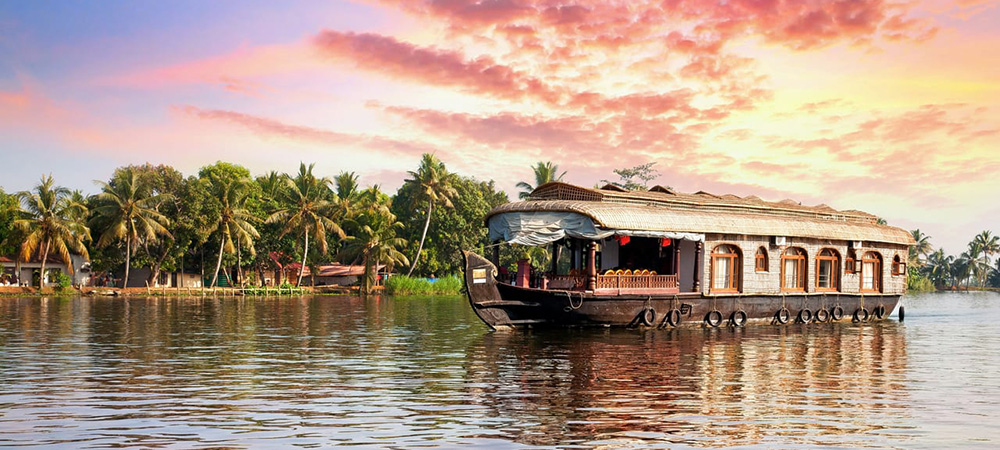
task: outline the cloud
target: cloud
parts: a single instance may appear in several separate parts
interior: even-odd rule
[[[365,148],[376,153],[408,156],[415,156],[424,153],[435,153],[437,149],[423,143],[363,134],[344,133],[312,127],[288,124],[277,120],[231,111],[208,109],[203,109],[188,105],[173,107],[175,111],[185,115],[209,121],[222,122],[237,125],[265,139],[280,139],[332,146],[331,150],[345,147],[354,148]]]

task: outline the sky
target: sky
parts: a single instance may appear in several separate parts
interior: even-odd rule
[[[586,186],[617,178],[611,170],[652,162],[662,175],[652,182],[686,192],[704,191],[868,211],[906,229],[920,228],[936,246],[957,255],[980,230],[1000,228],[1000,0],[839,0],[634,0],[600,1],[567,0],[157,1],[55,1],[0,2],[0,187],[9,192],[30,189],[43,174],[53,174],[58,184],[90,193],[120,165],[146,163],[169,164],[188,175],[220,159],[244,165],[255,174],[296,171],[300,162],[315,163],[319,175],[356,171],[362,183],[394,192],[425,153],[435,153],[453,172],[495,182],[515,199],[517,181],[534,181],[530,166],[541,160],[557,164],[568,182]]]

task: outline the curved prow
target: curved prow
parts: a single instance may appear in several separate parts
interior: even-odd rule
[[[511,320],[504,310],[490,307],[503,302],[499,292],[496,279],[497,269],[490,261],[477,254],[467,251],[462,251],[465,270],[464,283],[471,306],[479,318],[491,328],[496,329],[500,326],[509,326]]]

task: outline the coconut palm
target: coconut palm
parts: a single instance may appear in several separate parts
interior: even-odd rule
[[[303,236],[303,250],[302,261],[297,284],[301,285],[303,272],[306,265],[310,234],[319,246],[320,252],[324,254],[328,251],[327,233],[334,233],[341,238],[345,237],[343,230],[332,218],[338,211],[339,205],[329,188],[330,180],[326,178],[316,178],[312,173],[314,163],[307,166],[301,162],[299,173],[293,178],[286,178],[284,188],[281,193],[282,204],[287,206],[272,213],[267,219],[268,223],[285,223],[281,236],[291,232],[301,232]]]
[[[141,244],[155,242],[162,236],[171,236],[167,228],[170,220],[155,209],[165,197],[158,195],[152,195],[152,188],[131,168],[126,168],[110,183],[96,180],[102,191],[94,196],[95,205],[90,227],[100,231],[97,246],[103,248],[113,243],[125,242],[125,270],[123,286],[128,282],[132,254]]]
[[[955,257],[945,254],[943,249],[939,249],[929,255],[925,271],[928,277],[937,287],[941,287],[950,284],[952,269],[952,265]]]
[[[452,199],[458,196],[457,191],[453,185],[456,176],[448,172],[443,162],[439,161],[433,154],[423,154],[420,165],[417,171],[409,171],[410,178],[405,180],[403,184],[412,186],[417,193],[416,201],[425,200],[427,205],[425,222],[416,254],[412,261],[407,276],[412,275],[420,257],[425,241],[433,210],[436,204],[449,208],[453,207]]]
[[[235,253],[238,248],[247,248],[252,256],[257,255],[252,240],[259,238],[260,234],[252,223],[257,218],[247,209],[246,204],[251,194],[249,178],[228,178],[220,176],[211,175],[207,180],[209,192],[219,203],[219,210],[216,219],[209,230],[209,234],[218,232],[220,243],[217,262],[210,285],[216,286],[221,265],[223,255]]]
[[[42,176],[40,183],[31,191],[22,191],[17,194],[20,204],[18,212],[22,218],[13,221],[13,227],[24,236],[18,257],[19,261],[28,261],[32,255],[39,255],[41,259],[39,289],[44,286],[45,268],[49,254],[54,254],[66,262],[70,270],[73,270],[70,253],[72,251],[87,257],[88,253],[83,241],[90,239],[89,230],[80,218],[86,215],[86,209],[83,204],[72,200],[72,195],[68,189],[55,186],[52,176]]]
[[[556,181],[561,181],[566,172],[565,170],[560,174],[556,175],[558,172],[558,165],[555,165],[550,162],[543,162],[539,161],[532,168],[535,179],[535,186],[523,181],[518,183],[516,187],[523,190],[519,194],[519,198],[523,199],[527,199],[532,191],[536,188],[546,183]]]
[[[918,229],[910,231],[915,242],[909,249],[909,253],[908,262],[911,267],[921,267],[924,263],[921,257],[927,257],[929,253],[933,250],[930,241],[930,236],[923,233]]]
[[[396,265],[407,265],[408,261],[406,256],[398,250],[406,245],[406,240],[396,237],[396,230],[402,228],[403,224],[397,221],[395,216],[385,206],[374,206],[365,211],[358,213],[354,219],[350,220],[351,227],[354,231],[353,235],[346,238],[344,247],[341,252],[342,260],[362,259],[364,267],[361,289],[361,293],[370,293],[375,280],[375,273],[379,264],[385,264],[390,271]]]

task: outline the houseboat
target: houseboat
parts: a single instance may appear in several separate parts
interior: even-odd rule
[[[905,230],[879,223],[878,217],[859,211],[839,211],[825,205],[805,206],[795,201],[767,202],[753,196],[718,195],[702,192],[687,195],[659,185],[647,191],[628,191],[612,186],[587,188],[554,181],[536,188],[527,200],[508,203],[491,210],[484,219],[493,245],[487,256],[464,251],[465,285],[473,311],[492,329],[529,326],[621,326],[670,327],[696,325],[709,327],[743,326],[749,322],[775,323],[884,320],[893,312],[906,289],[906,263],[913,236]],[[519,261],[515,275],[498,270],[501,245],[542,247],[551,263],[542,268],[532,268],[528,260]]]

